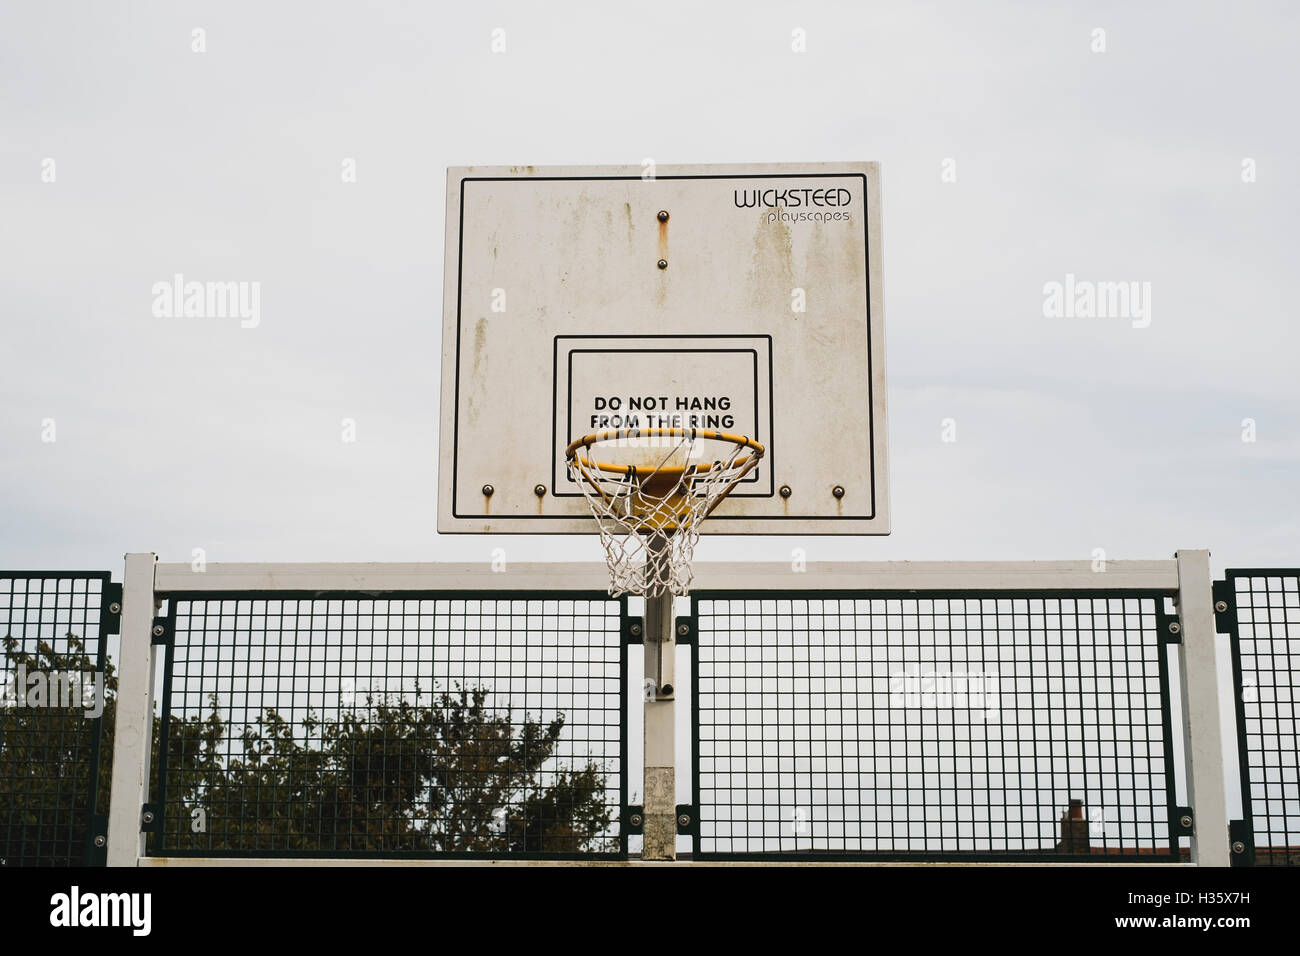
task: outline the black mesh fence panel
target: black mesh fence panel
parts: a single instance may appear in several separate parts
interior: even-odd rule
[[[696,852],[701,856],[982,859],[1178,859],[1178,838],[1170,827],[1174,799],[1167,661],[1160,633],[1166,625],[1165,595],[1156,593],[788,593],[695,595]]]
[[[1233,606],[1228,612],[1234,674],[1243,811],[1254,840],[1254,865],[1300,865],[1300,788],[1295,703],[1300,667],[1300,570],[1227,570],[1228,594]]]
[[[170,596],[170,645],[165,667],[162,820],[152,852],[165,855],[240,856],[622,856],[627,850],[620,819],[625,797],[626,661],[621,642],[622,603],[599,594],[419,593],[313,595],[264,592]]]
[[[106,787],[100,788],[100,734],[105,696],[105,597],[111,586],[109,572],[46,572],[0,571],[0,762],[0,866],[77,866],[102,861],[102,847],[94,847],[89,832],[93,814],[107,812]]]

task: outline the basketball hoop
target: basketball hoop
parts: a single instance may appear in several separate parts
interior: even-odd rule
[[[757,466],[765,451],[764,445],[745,437],[704,429],[652,428],[611,430],[590,434],[569,444],[565,450],[568,474],[582,489],[595,517],[610,573],[610,593],[614,596],[630,593],[651,597],[687,594],[692,580],[691,561],[702,523],[742,479]]]

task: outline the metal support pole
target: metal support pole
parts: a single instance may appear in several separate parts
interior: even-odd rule
[[[1206,549],[1176,552],[1179,579],[1178,606],[1181,640],[1178,651],[1188,801],[1193,811],[1192,861],[1201,866],[1230,866],[1230,856],[1224,758],[1220,718],[1220,695],[1209,553]]]
[[[154,577],[156,556],[152,553],[126,554],[120,633],[120,657],[108,832],[107,861],[110,866],[136,866],[145,852],[145,835],[141,829],[141,809],[148,798],[153,721],[153,693],[155,673],[155,657],[151,631],[155,614]]]
[[[666,588],[663,594],[645,598],[644,661],[647,682],[644,705],[644,739],[643,860],[674,860],[677,836],[675,773],[675,711],[674,664],[676,647],[674,625],[674,596]],[[648,561],[658,562],[668,543],[661,535],[649,540]],[[660,580],[652,574],[651,580]]]

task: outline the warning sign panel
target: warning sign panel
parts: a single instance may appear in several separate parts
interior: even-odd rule
[[[772,429],[771,342],[769,336],[557,336],[555,343],[555,461],[564,462],[564,449],[570,441],[592,433],[618,429],[695,428],[721,431],[766,441]],[[731,494],[771,495],[770,461],[766,461]],[[581,494],[559,467],[553,476],[556,495]]]

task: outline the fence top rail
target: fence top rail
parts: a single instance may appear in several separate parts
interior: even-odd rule
[[[700,563],[695,566],[693,591],[730,590],[812,591],[831,590],[1149,590],[1175,592],[1179,586],[1176,560],[1155,561],[1111,561],[1097,567],[1089,561],[974,562],[813,562],[799,570],[790,562],[750,563]],[[495,571],[491,563],[212,563],[199,572],[186,563],[158,563],[155,568],[155,593],[250,591],[508,591],[605,591],[609,581],[604,563],[513,563]]]

